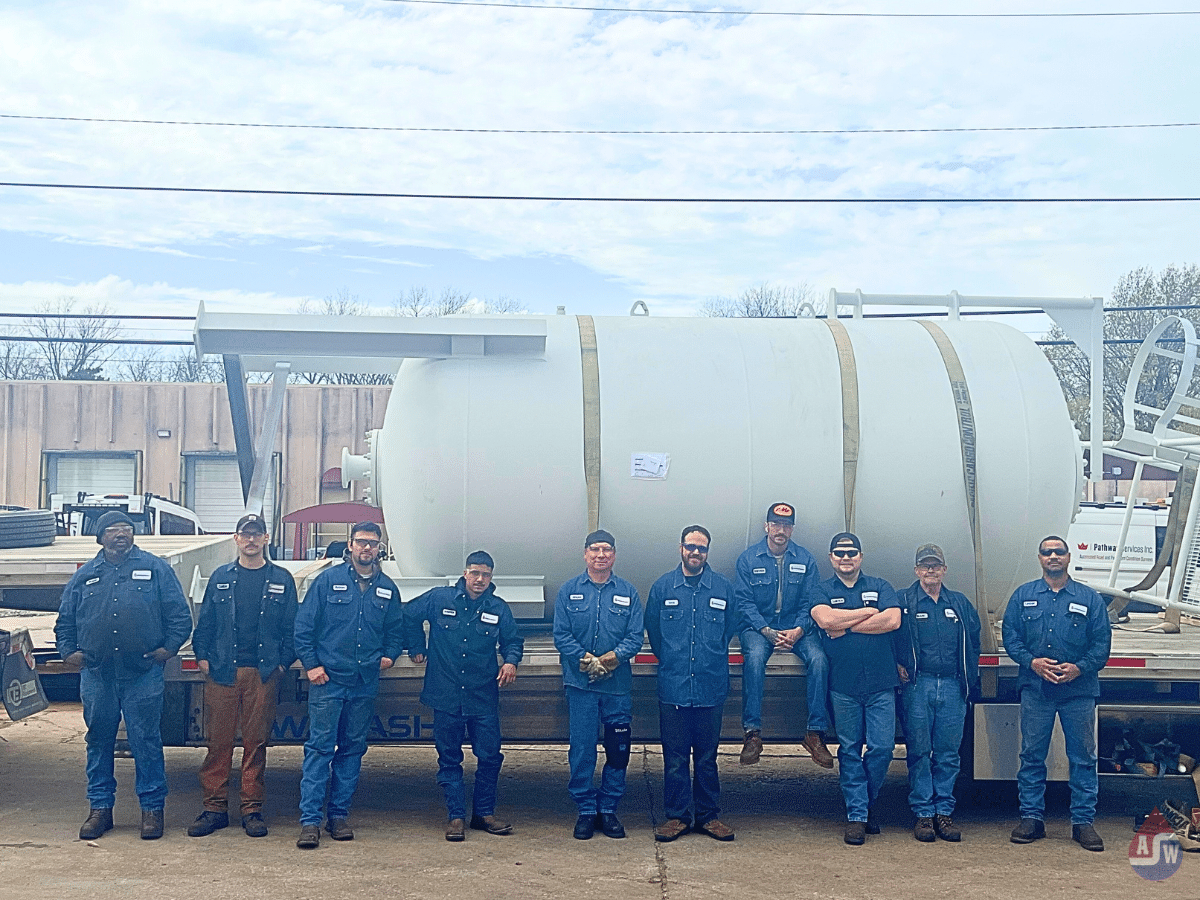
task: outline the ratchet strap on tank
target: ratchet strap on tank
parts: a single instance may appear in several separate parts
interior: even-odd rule
[[[827,318],[823,320],[830,329],[838,354],[841,376],[841,392],[843,423],[843,461],[845,525],[847,531],[854,531],[856,477],[860,442],[859,399],[855,358],[852,344],[845,326],[839,320]]]
[[[583,400],[583,458],[588,508],[588,531],[599,529],[600,447],[600,402],[597,346],[594,322],[591,316],[577,316],[580,339]]]
[[[976,603],[983,625],[981,636],[981,652],[994,653],[997,649],[992,614],[984,589],[982,558],[982,538],[977,489],[977,455],[976,432],[969,390],[958,354],[946,334],[939,326],[928,320],[918,320],[933,339],[942,357],[949,379],[956,410],[966,495],[973,545]]]

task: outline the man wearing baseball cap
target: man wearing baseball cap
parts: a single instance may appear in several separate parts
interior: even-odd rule
[[[847,808],[846,844],[863,845],[866,834],[880,833],[871,810],[888,771],[895,745],[895,691],[898,681],[892,634],[901,624],[900,605],[893,588],[885,580],[860,573],[863,555],[859,537],[843,531],[832,538],[829,553],[835,576],[820,583],[809,613],[816,625],[823,630],[830,667],[830,696],[838,742],[839,780]]]
[[[899,677],[904,684],[901,700],[910,790],[909,802],[917,820],[913,837],[922,842],[961,840],[961,834],[951,817],[955,809],[954,785],[960,769],[959,752],[969,697],[977,687],[981,623],[969,598],[942,585],[948,567],[942,548],[929,542],[916,549],[914,570],[917,580],[899,593],[903,621],[897,633],[896,650]]]
[[[119,725],[123,717],[136,771],[136,788],[141,809],[141,837],[150,841],[163,836],[163,812],[167,790],[161,729],[164,687],[163,664],[179,650],[192,631],[192,618],[180,584],[168,562],[134,545],[134,523],[123,511],[107,511],[97,520],[96,537],[102,551],[76,571],[64,589],[55,627],[57,650],[68,665],[81,665],[80,692],[86,725],[87,795],[91,810],[80,831],[80,840],[95,840],[112,828],[116,786],[113,755]]]
[[[598,827],[609,838],[625,838],[625,831],[615,812],[625,792],[627,768],[630,756],[632,674],[630,661],[642,647],[644,612],[639,595],[634,585],[612,573],[616,557],[616,540],[610,532],[599,529],[587,535],[584,544],[585,572],[563,584],[556,597],[553,624],[554,645],[559,652],[568,708],[570,738],[569,754],[570,776],[568,789],[579,810],[573,836],[580,840],[590,839]],[[602,724],[605,760],[598,789],[594,784],[598,733]]]
[[[193,651],[206,681],[204,689],[205,725],[208,751],[199,775],[203,796],[203,810],[187,831],[191,837],[205,836],[228,825],[228,789],[234,742],[240,729],[243,747],[240,788],[241,825],[248,836],[261,838],[269,833],[262,815],[267,744],[274,719],[281,675],[296,659],[293,636],[298,594],[291,573],[267,559],[265,550],[270,538],[262,516],[248,513],[238,521],[234,537],[238,559],[215,570],[208,581],[193,637]]]
[[[766,668],[773,650],[793,652],[804,661],[806,670],[807,728],[803,743],[814,762],[827,769],[834,765],[823,735],[828,728],[828,663],[819,634],[808,617],[807,608],[819,580],[817,564],[811,553],[791,540],[795,519],[795,507],[780,501],[768,507],[764,525],[765,537],[740,555],[736,564],[735,600],[742,618],[739,639],[743,655],[742,694],[742,724],[745,738],[739,761],[744,765],[758,763],[762,750],[762,706]]]

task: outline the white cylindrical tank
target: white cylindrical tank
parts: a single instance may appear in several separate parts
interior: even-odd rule
[[[645,592],[656,577],[678,564],[679,531],[687,524],[702,523],[713,533],[711,565],[732,578],[736,555],[761,538],[767,505],[786,500],[799,510],[793,539],[813,552],[828,577],[828,541],[845,527],[842,367],[832,333],[825,321],[630,317],[594,319],[599,391],[599,523],[618,539],[617,572]],[[582,546],[590,521],[584,458],[584,360],[579,317],[549,316],[545,359],[408,360],[401,365],[376,446],[374,500],[382,506],[399,567],[405,576],[456,574],[469,551],[485,548],[497,559],[497,575],[543,575],[550,602],[563,581],[583,570]],[[957,408],[942,355],[927,330],[916,321],[842,320],[853,348],[860,431],[854,529],[864,541],[864,570],[904,587],[913,581],[913,552],[921,542],[943,546],[950,568],[946,584],[974,596],[976,585]],[[991,610],[999,612],[1018,583],[1037,577],[1036,544],[1047,533],[1065,533],[1080,494],[1079,445],[1056,377],[1037,346],[1005,324],[940,322],[957,353],[968,385],[975,426],[984,587]],[[664,479],[632,477],[632,459],[650,453],[649,469],[670,458]]]

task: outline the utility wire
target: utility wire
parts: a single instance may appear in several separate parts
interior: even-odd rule
[[[195,321],[195,316],[167,315],[118,314],[48,313],[24,313],[0,312],[1,318],[56,319],[103,319],[185,321],[191,322]]]
[[[1,187],[140,192],[319,197],[443,200],[481,200],[553,202],[728,204],[869,205],[894,204],[898,205],[911,204],[941,205],[952,204],[982,204],[1187,203],[1200,201],[1200,196],[1066,197],[957,197],[914,198],[908,197],[874,198],[682,197],[635,196],[451,194],[404,192],[337,191],[119,185],[14,182],[0,182]]]
[[[608,135],[623,136],[656,135],[669,136],[736,135],[840,135],[1031,132],[1189,128],[1200,126],[1200,122],[1016,126],[923,128],[803,129],[546,129],[384,126],[266,123],[195,120],[174,120],[9,114],[0,113],[0,119],[94,123],[247,128],[426,133],[514,134],[547,135]]]
[[[413,5],[434,5],[468,7],[479,7],[629,14],[690,15],[705,16],[755,16],[839,18],[938,19],[997,19],[1086,18],[1171,17],[1200,15],[1200,11],[1155,11],[1003,13],[900,13],[743,10],[706,10],[700,9],[579,6],[531,3],[495,2],[491,0],[385,0],[385,2],[405,3]]]

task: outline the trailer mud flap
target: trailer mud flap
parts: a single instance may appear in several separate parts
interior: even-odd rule
[[[37,673],[33,652],[32,642],[26,629],[19,629],[10,633],[0,629],[0,657],[2,665],[3,702],[10,720],[17,721],[47,708],[49,703]]]

